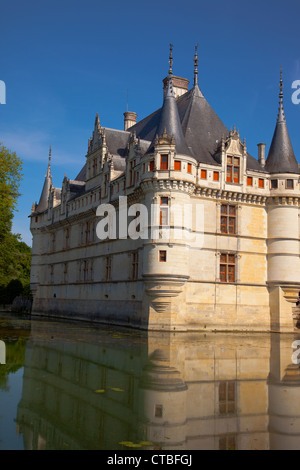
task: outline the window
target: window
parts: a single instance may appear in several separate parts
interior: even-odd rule
[[[35,220],[36,224],[38,221],[38,217],[36,215]]]
[[[54,277],[54,266],[52,265],[50,265],[50,282],[53,283]]]
[[[167,260],[167,252],[164,250],[160,250],[159,253],[159,262],[166,262]]]
[[[89,244],[91,240],[90,234],[91,228],[91,224],[90,222],[86,222],[85,227],[85,244]]]
[[[286,182],[286,189],[293,189],[294,187],[294,180],[292,179],[287,179]]]
[[[221,233],[231,234],[235,234],[236,232],[236,206],[232,205],[222,204],[221,207],[221,216],[220,225]]]
[[[213,181],[219,181],[219,172],[218,171],[214,171],[213,174]]]
[[[160,169],[163,170],[167,170],[168,168],[168,155],[166,154],[162,155],[161,154]]]
[[[237,183],[239,183],[240,167],[240,161],[239,157],[228,156],[227,159],[227,165],[226,182]]]
[[[108,181],[108,176],[106,173],[105,178],[104,193],[105,197],[107,195]]]
[[[188,163],[187,166],[187,172],[191,174],[192,172],[192,167],[191,163]]]
[[[258,181],[258,187],[260,188],[264,188],[264,179],[263,178],[259,178]]]
[[[133,252],[132,255],[132,280],[136,280],[138,277],[138,252]]]
[[[271,179],[271,189],[277,189],[278,187],[278,181],[277,179],[273,179],[272,181]]]
[[[51,240],[50,251],[54,252],[55,250],[55,241],[56,237],[55,233],[51,233]]]
[[[65,230],[64,234],[65,236],[65,249],[68,249],[69,247],[70,233],[70,229],[67,227]]]
[[[163,416],[163,405],[157,405],[159,404],[155,405],[154,412],[154,416],[160,418],[164,417]]]
[[[233,381],[223,381],[219,383],[219,413],[222,414],[231,414],[235,413],[235,382]]]
[[[252,186],[253,184],[253,178],[248,176],[247,179],[247,184],[248,186]]]
[[[88,262],[86,259],[83,263],[83,279],[84,281],[88,281]]]
[[[92,170],[92,176],[95,176],[97,172],[97,158],[95,158],[93,159]]]
[[[130,186],[134,184],[135,182],[135,171],[134,173],[133,169],[135,166],[135,160],[134,160],[130,162],[130,172],[129,170],[130,178]]]
[[[236,438],[235,434],[226,434],[228,435],[223,435],[219,437],[219,450],[235,450],[236,448]]]
[[[67,282],[68,280],[68,264],[66,263],[64,263],[64,282]]]
[[[90,260],[89,262],[89,266],[90,276],[89,278],[92,282],[93,278],[93,260]]]
[[[168,206],[169,202],[168,197],[161,197],[160,200],[160,225],[169,225],[169,208]]]
[[[220,258],[220,281],[226,283],[234,283],[235,281],[235,255],[233,254],[229,254],[221,253]]]
[[[106,258],[106,275],[105,280],[107,281],[111,280],[111,257],[109,256],[107,257]]]
[[[201,179],[206,179],[207,177],[207,171],[202,169],[201,172]]]
[[[149,171],[154,171],[154,160],[151,160],[149,164]]]
[[[176,160],[174,162],[174,170],[177,171],[181,171],[181,162],[182,161]]]

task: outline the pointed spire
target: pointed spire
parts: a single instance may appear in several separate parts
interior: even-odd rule
[[[169,75],[172,75],[173,73],[172,69],[173,63],[173,57],[172,52],[173,48],[173,44],[170,44],[170,48],[169,61]]]
[[[266,161],[265,169],[270,173],[299,173],[298,164],[295,157],[288,131],[284,112],[283,101],[283,91],[282,68],[281,66],[279,88],[279,107],[276,125],[267,160]]]
[[[197,53],[198,43],[195,47],[194,64],[194,87],[198,85],[198,57]]]
[[[147,153],[152,153],[154,149],[155,142],[157,142],[161,136],[169,136],[170,140],[174,141],[177,154],[192,155],[186,143],[183,132],[178,110],[177,105],[176,99],[174,94],[173,89],[172,77],[170,77],[168,83],[168,87],[160,113],[160,117],[156,133],[150,146]]]
[[[50,144],[48,162],[47,172],[45,176],[45,179],[42,191],[39,202],[36,208],[36,212],[40,213],[46,211],[44,210],[48,209],[48,204],[49,192],[52,185],[51,164],[51,146]]]
[[[277,119],[277,122],[281,122],[285,121],[285,116],[283,106],[283,88],[282,69],[282,65],[281,68],[280,72],[279,95],[279,107]]]
[[[169,97],[173,97],[175,98],[173,87],[173,85],[172,78],[170,78],[168,82],[167,92],[165,98],[165,99]]]
[[[49,152],[48,165],[46,177],[51,177],[51,145],[50,143]]]

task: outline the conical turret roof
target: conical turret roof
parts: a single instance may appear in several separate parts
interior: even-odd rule
[[[288,131],[283,105],[283,91],[282,72],[281,70],[280,81],[279,107],[276,125],[273,137],[266,162],[265,169],[270,173],[299,173],[298,163],[295,157]]]
[[[36,208],[36,212],[40,213],[45,211],[48,207],[48,202],[49,192],[52,184],[51,165],[51,145],[50,147],[49,154],[49,158],[47,172],[45,176],[45,179],[42,191],[39,202]]]
[[[159,137],[165,133],[174,138],[175,143],[176,153],[179,154],[191,156],[191,152],[186,143],[183,132],[179,115],[175,96],[173,91],[172,82],[172,78],[170,75],[168,84],[168,88],[160,113],[156,132],[150,145],[149,149],[147,153],[153,152],[154,146],[154,142],[157,136]]]

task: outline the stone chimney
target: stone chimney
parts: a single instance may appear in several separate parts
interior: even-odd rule
[[[189,80],[185,78],[179,77],[172,75],[171,77],[172,79],[173,91],[176,99],[187,92],[188,90]],[[167,94],[169,76],[167,76],[163,81],[164,86],[163,87],[163,96],[165,99],[166,92]]]
[[[264,143],[259,143],[258,145],[257,143],[258,149],[258,161],[263,168],[265,165],[265,148],[266,144]]]
[[[136,124],[137,120],[137,114],[134,112],[126,111],[124,114],[124,129],[125,131],[129,128]]]

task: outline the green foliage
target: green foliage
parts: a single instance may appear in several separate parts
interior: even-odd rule
[[[10,373],[14,373],[18,370],[24,365],[25,355],[26,338],[27,334],[26,333],[25,337],[19,337],[16,341],[6,342],[6,364],[2,364],[0,368],[0,390],[8,390],[7,381],[8,376]]]
[[[19,195],[19,187],[22,176],[22,163],[21,159],[17,157],[16,153],[10,153],[9,150],[0,143],[0,245],[11,228],[13,215],[13,211],[16,210],[17,199]]]
[[[19,187],[22,176],[22,160],[14,153],[12,153],[0,143],[0,303],[4,304],[11,303],[15,295],[23,294],[23,289],[26,285],[26,295],[28,292],[28,287],[30,275],[31,253],[31,248],[21,241],[20,236],[11,233],[13,213],[16,209],[17,200],[19,195]]]

